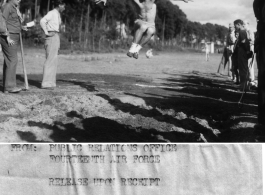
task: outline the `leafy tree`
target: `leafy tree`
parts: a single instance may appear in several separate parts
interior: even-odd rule
[[[116,25],[116,21],[118,21],[126,24],[128,31],[133,31],[134,27],[134,22],[138,17],[140,10],[133,0],[109,0],[106,7],[102,4],[95,4],[93,0],[65,0],[66,5],[66,9],[62,16],[63,23],[66,25],[66,32],[63,34],[69,39],[73,39],[82,43],[91,45],[95,41],[100,39],[104,36],[109,39],[115,39],[118,37],[115,31]],[[164,40],[171,40],[180,37],[190,38],[196,36],[197,41],[204,39],[211,41],[224,40],[228,30],[226,27],[220,25],[208,23],[204,24],[197,22],[189,21],[186,16],[186,15],[177,5],[173,5],[170,0],[156,0],[157,8],[156,26],[157,32],[157,36]],[[33,17],[35,14],[36,4],[40,7],[39,12],[41,17],[54,7],[54,0],[23,0],[21,3],[21,9],[22,13],[27,13],[25,12],[30,9]]]

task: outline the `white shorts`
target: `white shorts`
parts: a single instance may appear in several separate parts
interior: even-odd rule
[[[156,29],[155,28],[155,23],[151,23],[144,21],[140,19],[138,19],[135,21],[135,25],[136,24],[140,26],[145,26],[147,31],[148,27],[149,28],[153,29],[155,33]]]

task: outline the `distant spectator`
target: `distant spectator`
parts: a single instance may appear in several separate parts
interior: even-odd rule
[[[211,43],[209,42],[205,42],[205,49],[206,57],[206,61],[209,61],[210,57]]]

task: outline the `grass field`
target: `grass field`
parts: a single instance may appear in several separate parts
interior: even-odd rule
[[[170,53],[158,53],[152,59],[147,59],[143,52],[138,60],[126,57],[126,53],[59,55],[59,61],[57,82],[58,87],[52,91],[39,89],[42,76],[42,68],[44,61],[44,49],[25,49],[25,59],[29,80],[30,90],[16,95],[0,94],[1,107],[0,112],[0,142],[7,142],[257,142],[264,141],[264,137],[255,133],[254,126],[257,122],[257,95],[254,91],[247,93],[243,99],[243,107],[239,109],[238,104],[241,94],[227,76],[216,74],[221,58],[220,54],[212,54],[208,63],[203,53],[190,53],[186,52]],[[20,58],[18,69],[18,84],[23,85],[22,65]]]

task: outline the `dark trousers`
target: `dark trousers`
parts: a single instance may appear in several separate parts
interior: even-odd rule
[[[234,53],[231,58],[232,60],[232,69],[236,78],[236,82],[239,82],[240,81],[239,78],[238,62],[238,57],[237,53]]]
[[[265,43],[265,37],[263,37],[263,41],[264,42],[260,43],[260,46],[257,52],[257,56],[258,74],[258,113],[258,119],[259,123],[265,125]]]
[[[243,48],[239,47],[238,50],[238,64],[239,72],[240,82],[240,86],[243,88],[247,83],[248,80],[249,82],[249,75],[248,60],[247,53]]]
[[[9,47],[5,36],[0,36],[0,45],[1,43],[4,58],[3,73],[3,86],[4,90],[11,90],[15,88],[16,86],[16,72],[18,60],[17,52],[20,39],[20,38],[19,34],[10,34],[10,38],[14,41],[15,41],[15,44]]]

